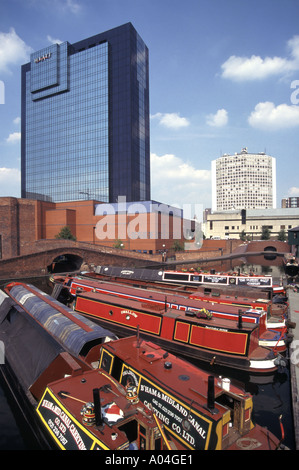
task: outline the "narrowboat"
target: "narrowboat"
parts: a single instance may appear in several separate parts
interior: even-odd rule
[[[23,413],[31,412],[28,421],[35,430],[39,428],[50,448],[67,449],[124,450],[128,449],[181,451],[207,449],[232,450],[245,449],[273,450],[282,448],[283,437],[279,439],[266,429],[252,423],[252,396],[226,378],[215,377],[165,351],[153,343],[142,340],[140,334],[131,338],[115,339],[113,334],[67,308],[32,286],[18,283],[10,283],[4,292],[0,291],[1,339],[5,344],[6,360],[0,369],[12,389]]]
[[[35,437],[42,449],[83,450],[121,450],[140,449],[144,450],[169,449],[170,443],[165,438],[163,426],[158,417],[142,403],[136,403],[132,397],[132,391],[123,387],[98,366],[101,343],[116,338],[113,334],[55,302],[42,293],[35,290],[33,286],[9,285],[7,293],[0,291],[0,314],[1,320],[0,337],[5,349],[5,361],[0,367],[1,374],[5,382]],[[92,364],[96,358],[96,367]]]
[[[286,253],[283,258],[284,264],[285,273],[290,277],[292,278],[297,276],[299,273],[299,263],[297,258],[291,253]]]
[[[102,274],[107,276],[120,277],[131,279],[141,279],[149,281],[156,281],[165,283],[182,285],[183,284],[192,286],[207,285],[238,286],[242,287],[269,288],[273,287],[273,281],[271,276],[261,276],[253,274],[246,274],[238,272],[225,273],[219,272],[216,273],[214,269],[209,272],[190,270],[189,272],[185,271],[154,269],[132,268],[130,267],[126,268],[114,266],[97,266],[95,269],[95,273]]]
[[[136,394],[141,402],[152,408],[163,423],[166,431],[172,436],[177,437],[186,449],[207,450],[265,450],[281,448],[281,441],[274,439],[267,429],[252,423],[252,396],[226,377],[214,376],[175,356],[149,341],[144,340],[138,336],[123,338],[103,345],[100,358],[99,366],[110,374],[125,387],[132,387],[136,389]]]
[[[270,318],[263,308],[247,308],[241,304],[227,303],[219,301],[214,302],[214,298],[203,298],[194,293],[189,296],[177,293],[171,291],[167,293],[155,289],[134,287],[119,283],[90,279],[79,276],[66,276],[60,285],[67,293],[62,293],[65,299],[67,294],[71,295],[71,299],[75,299],[78,292],[96,292],[115,295],[121,298],[136,300],[140,302],[147,303],[151,305],[166,306],[173,309],[191,312],[194,312],[206,309],[216,318],[238,321],[239,314],[242,313],[242,321],[245,323],[261,323],[259,331],[259,344],[262,346],[272,347],[281,352],[286,351],[286,344],[290,337],[287,328],[288,324],[284,319]]]
[[[146,303],[135,300],[122,298],[109,294],[103,294],[99,292],[83,292],[76,295],[74,310],[92,319],[121,336],[132,335],[139,328],[146,339],[152,340],[164,348],[172,352],[207,362],[242,370],[246,372],[269,373],[276,370],[281,358],[280,354],[273,348],[259,346],[259,339],[263,336],[266,340],[268,332],[265,328],[265,322],[252,323],[242,323],[242,315],[239,316],[238,321],[216,318],[207,311],[183,311],[160,305]],[[261,318],[265,318],[265,311]]]
[[[274,285],[271,277],[262,275],[261,279],[266,279],[264,284],[258,280],[260,276],[251,276],[247,277],[242,274],[234,273],[233,279],[237,278],[248,279],[256,279],[255,283],[247,281],[239,282],[228,282],[228,274],[219,273],[215,274],[213,269],[210,273],[202,272],[204,282],[199,283],[193,280],[192,276],[196,275],[192,270],[189,272],[167,271],[148,269],[137,269],[133,268],[125,269],[118,267],[109,267],[99,266],[93,271],[80,273],[85,277],[89,277],[97,279],[108,279],[119,282],[124,282],[141,287],[147,287],[163,289],[172,289],[183,292],[204,292],[221,294],[223,296],[231,296],[235,297],[236,303],[241,303],[252,308],[266,308],[266,301],[272,300],[274,296],[278,296],[285,295],[285,290],[283,285]],[[280,308],[275,308],[271,303],[271,313],[280,315],[284,313]],[[53,275],[49,278],[54,282],[59,282],[60,275]],[[173,280],[166,283],[164,272]],[[180,277],[184,281],[180,283]],[[224,278],[223,282],[220,281]]]

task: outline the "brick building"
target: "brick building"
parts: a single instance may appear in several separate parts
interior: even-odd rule
[[[105,204],[98,201],[88,200],[55,203],[44,201],[7,197],[1,197],[0,202],[0,260],[28,253],[32,244],[39,240],[53,240],[63,227],[67,226],[78,241],[105,246],[118,247],[133,251],[153,253],[171,249],[175,240],[182,244],[189,238],[192,242],[192,230],[191,223],[184,221],[181,210],[165,205],[148,201],[140,203],[132,203],[124,209],[120,211],[116,204]],[[184,228],[187,224],[188,230]]]

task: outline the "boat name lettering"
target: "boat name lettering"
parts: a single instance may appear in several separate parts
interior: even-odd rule
[[[45,420],[49,428],[53,434],[61,443],[67,449],[74,449],[85,450],[90,447],[92,440],[84,432],[84,440],[76,425],[72,420],[57,404],[49,400],[50,396],[47,392],[47,400],[45,397],[39,406],[39,411]]]
[[[205,326],[206,329],[221,331],[227,332],[230,330],[226,329],[220,328],[215,327]]]
[[[129,383],[134,383],[137,387],[140,382],[138,393],[140,399],[149,409],[153,408],[158,418],[169,428],[170,432],[178,435],[193,448],[200,450],[205,448],[210,422],[196,413],[191,409],[183,404],[173,396],[168,394],[167,390],[163,390],[150,381],[131,370],[124,364],[121,383],[125,386]],[[187,430],[185,425],[188,421],[189,429]]]
[[[225,284],[227,283],[227,279],[226,277],[218,276],[204,276],[204,283],[221,283]]]
[[[138,316],[136,313],[129,310],[122,310],[121,313],[122,314],[132,315],[133,317],[137,318]]]
[[[149,408],[153,407],[156,415],[165,425],[169,425],[174,432],[179,435],[193,447],[198,448],[202,447],[197,440],[200,438],[205,441],[207,437],[207,423],[199,423],[191,411],[192,410],[186,408],[172,397],[154,387],[141,383],[139,392],[141,396],[146,397],[142,400],[147,407]],[[184,428],[184,424],[187,420],[191,426],[188,432]]]

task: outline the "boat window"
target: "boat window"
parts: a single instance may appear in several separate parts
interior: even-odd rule
[[[155,450],[161,450],[163,448],[162,443],[162,438],[160,437],[156,439],[155,440]]]
[[[235,429],[239,430],[241,426],[241,405],[239,401],[234,399],[230,396],[225,394],[223,394],[219,396],[221,397],[217,397],[217,402],[222,405],[229,409],[231,413],[231,420],[232,424]]]
[[[120,358],[119,358],[115,356],[114,359],[113,365],[111,373],[112,377],[113,377],[118,381],[120,382],[121,376],[120,378],[123,362]]]
[[[138,422],[134,419],[133,419],[128,422],[118,427],[119,430],[125,433],[127,437],[129,442],[131,443],[137,440],[138,434]]]
[[[164,279],[171,280],[187,280],[188,282],[189,276],[188,274],[167,273],[164,273]]]
[[[12,324],[17,317],[18,317],[18,313],[15,308],[11,308],[8,313],[7,316],[7,321]]]
[[[146,449],[146,430],[140,423],[139,430],[139,440],[140,438],[139,446],[139,450],[143,450]]]

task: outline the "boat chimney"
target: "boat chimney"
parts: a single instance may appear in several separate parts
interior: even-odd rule
[[[94,410],[95,416],[95,425],[97,426],[101,426],[102,424],[102,417],[100,401],[100,393],[99,388],[94,388],[93,391]]]
[[[238,328],[241,329],[242,329],[242,310],[239,310],[238,313]]]
[[[209,377],[208,375],[208,389],[207,404],[207,408],[210,410],[214,410],[215,400],[215,395],[214,380],[214,376],[210,375]]]

